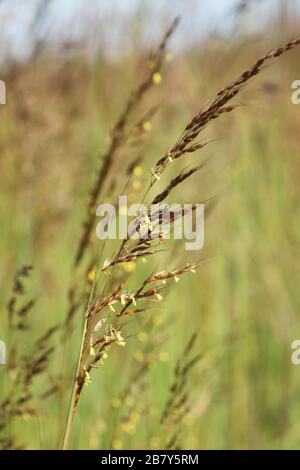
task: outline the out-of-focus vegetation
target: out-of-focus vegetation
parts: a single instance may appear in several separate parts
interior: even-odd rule
[[[72,448],[164,448],[167,438],[181,430],[179,441],[182,448],[300,448],[299,416],[300,370],[290,362],[291,342],[300,336],[299,302],[299,264],[300,230],[299,183],[300,179],[299,146],[300,107],[291,103],[291,83],[300,77],[299,49],[269,66],[238,98],[239,107],[232,114],[224,116],[205,131],[205,137],[216,139],[209,146],[192,156],[188,164],[212,157],[208,166],[172,198],[178,202],[196,202],[217,194],[219,198],[217,206],[205,223],[205,248],[201,256],[207,259],[196,274],[182,277],[163,302],[130,322],[130,336],[125,347],[112,350],[107,361],[94,372],[91,384],[84,389],[75,423]],[[0,338],[10,343],[5,311],[15,271],[22,265],[31,264],[34,268],[26,284],[28,296],[35,298],[30,329],[19,336],[20,348],[29,354],[31,340],[65,318],[68,307],[68,290],[74,278],[74,257],[84,218],[88,193],[111,129],[131,90],[149,67],[146,52],[136,47],[131,55],[112,61],[101,56],[92,62],[79,53],[58,59],[45,51],[26,63],[2,66],[1,77],[6,82],[8,91],[7,104],[0,107],[0,188],[1,230],[0,234],[1,282]],[[174,55],[163,69],[161,82],[149,93],[136,114],[137,121],[152,106],[158,104],[160,109],[145,127],[143,136],[120,150],[106,184],[117,178],[117,184],[105,195],[105,202],[114,202],[126,183],[124,174],[129,163],[141,157],[129,188],[131,200],[138,202],[149,179],[149,171],[153,164],[177,138],[188,121],[219,90],[269,49],[296,33],[286,25],[284,30],[271,37],[267,30],[263,38],[252,41],[207,38],[205,44]],[[10,433],[27,448],[55,448],[60,445],[79,345],[83,314],[78,312],[74,320],[75,329],[54,337],[55,350],[47,370],[34,386],[34,398],[38,405],[36,414],[24,413],[7,424]],[[181,420],[161,423],[160,418],[168,398],[174,368],[194,330],[198,334],[194,352],[202,357],[191,370],[187,385],[189,413]],[[175,267],[183,260],[193,261],[194,253],[179,254],[175,248],[168,266]],[[1,365],[1,402],[12,378]],[[134,263],[129,266],[133,286],[141,279],[141,270]],[[99,240],[93,235],[93,250],[97,250]],[[146,374],[136,374],[146,364]],[[54,386],[55,394],[43,395]],[[82,274],[75,274],[80,285]]]

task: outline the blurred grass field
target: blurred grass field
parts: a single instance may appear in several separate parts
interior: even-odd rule
[[[119,449],[160,448],[167,430],[160,425],[159,418],[168,394],[174,366],[193,330],[198,332],[196,348],[203,356],[189,378],[189,404],[191,411],[181,424],[183,448],[198,449],[299,448],[300,444],[300,369],[290,363],[291,343],[300,336],[299,302],[299,267],[300,227],[299,185],[300,177],[299,150],[299,108],[291,103],[291,83],[300,77],[299,49],[270,66],[247,87],[237,101],[242,106],[207,129],[206,135],[217,140],[188,160],[196,162],[212,157],[207,169],[192,178],[183,191],[176,192],[179,201],[195,202],[217,194],[219,198],[217,207],[205,222],[205,261],[197,274],[185,276],[172,290],[161,306],[132,321],[129,326],[131,336],[125,348],[113,349],[108,361],[94,373],[92,383],[84,390],[75,424],[72,448],[114,448]],[[32,264],[35,268],[27,285],[28,294],[37,298],[31,317],[34,328],[22,338],[24,351],[30,350],[30,338],[64,318],[67,310],[67,292],[72,279],[74,253],[79,236],[89,189],[112,125],[132,88],[145,73],[146,60],[138,49],[132,56],[113,64],[102,59],[91,64],[79,55],[61,62],[48,55],[1,72],[9,90],[7,104],[0,107],[0,205],[2,226],[0,234],[1,282],[0,336],[8,342],[5,310],[15,270],[22,264]],[[251,44],[235,44],[210,40],[200,52],[192,50],[176,55],[163,71],[162,80],[142,104],[141,111],[158,102],[160,109],[143,141],[120,152],[113,172],[120,184],[105,200],[110,201],[120,192],[125,164],[141,154],[143,171],[132,183],[133,198],[139,201],[154,161],[174,142],[186,123],[221,87],[234,78],[268,49],[285,40],[266,37]],[[76,316],[76,328],[65,345],[58,339],[50,370],[35,388],[36,398],[61,374],[68,374],[69,388],[65,383],[62,391],[40,402],[38,416],[14,419],[10,428],[28,448],[55,448],[62,434],[80,337],[81,317]],[[157,352],[141,389],[120,401],[118,397],[142,360],[145,348]],[[132,282],[136,283],[148,268],[133,267]],[[166,335],[166,341],[157,347],[153,342],[152,327],[156,333]],[[0,395],[7,390],[8,379],[2,367]],[[174,249],[169,265],[180,262],[178,251]],[[126,426],[127,418],[134,414],[134,426]],[[195,254],[183,253],[185,260]],[[94,248],[99,242],[94,235]]]

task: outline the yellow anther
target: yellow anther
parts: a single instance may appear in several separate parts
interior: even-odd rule
[[[160,73],[158,72],[154,72],[152,76],[152,78],[153,82],[157,85],[161,83],[162,79],[162,77]]]

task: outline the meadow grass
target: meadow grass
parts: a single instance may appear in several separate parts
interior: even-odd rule
[[[160,418],[167,402],[175,363],[182,354],[192,331],[198,331],[196,347],[203,357],[192,371],[189,383],[189,405],[193,411],[184,420],[183,448],[287,448],[299,446],[298,415],[300,411],[297,400],[300,384],[297,368],[290,364],[290,343],[297,337],[298,285],[298,163],[297,159],[298,111],[290,102],[290,85],[299,69],[294,53],[265,72],[243,96],[244,105],[206,131],[207,138],[223,137],[204,150],[201,157],[215,156],[206,170],[190,180],[184,196],[204,199],[211,196],[211,186],[220,196],[220,201],[206,227],[205,254],[215,256],[203,264],[197,275],[184,278],[171,291],[160,310],[156,308],[131,321],[126,348],[115,348],[108,360],[93,376],[91,385],[84,388],[74,427],[72,448],[159,448],[165,445]],[[36,304],[33,310],[33,323],[36,334],[61,321],[68,308],[67,290],[74,281],[73,260],[81,221],[84,217],[83,202],[93,169],[98,166],[95,156],[109,128],[107,115],[116,115],[124,94],[113,96],[108,108],[106,101],[94,104],[91,99],[108,80],[108,87],[116,86],[122,69],[102,71],[95,67],[83,99],[84,105],[76,114],[76,98],[61,88],[64,77],[77,91],[88,72],[84,65],[74,63],[70,69],[47,71],[59,77],[56,88],[43,78],[44,65],[28,64],[23,72],[25,81],[37,90],[40,98],[53,103],[48,116],[38,102],[32,102],[22,90],[25,86],[21,79],[13,102],[3,109],[1,176],[1,214],[5,223],[1,232],[2,285],[1,308],[5,310],[15,269],[29,261],[34,267],[30,282]],[[213,57],[205,60],[207,67],[200,82],[189,70],[197,67],[192,56],[170,63],[170,69],[148,99],[150,105],[163,100],[164,106],[152,121],[152,129],[139,147],[124,149],[119,158],[143,156],[143,175],[133,177],[142,187],[132,186],[133,196],[138,199],[148,178],[147,170],[178,136],[191,115],[191,108],[197,113],[208,96],[214,96],[221,84]],[[58,423],[60,395],[56,393],[40,402],[38,416],[25,415],[11,424],[10,433],[27,437],[26,448],[55,448],[65,417]],[[68,349],[55,339],[59,362],[67,365],[69,376],[74,370],[81,325],[79,320],[70,336]],[[65,378],[60,376],[56,360],[51,363],[48,377],[35,385],[36,398],[52,384],[58,387],[67,407]],[[124,397],[130,379],[146,357],[155,351],[142,383]],[[243,53],[234,69],[221,64],[225,84],[251,63]],[[139,285],[146,274],[146,268],[136,269],[130,273],[132,285]],[[278,86],[271,93],[266,85],[271,79]],[[33,80],[30,68],[40,69],[41,77],[35,71]],[[6,328],[4,314],[1,318],[1,329]],[[31,350],[24,336],[23,349]],[[252,55],[261,56],[263,51],[257,48]],[[189,96],[197,97],[197,105],[189,101]],[[60,118],[62,126],[55,125],[55,116]],[[170,174],[176,177],[177,171],[171,169]],[[91,125],[87,126],[85,119],[92,120]],[[44,145],[49,138],[50,148]],[[97,248],[95,236],[92,244]],[[62,98],[65,110],[61,111]]]

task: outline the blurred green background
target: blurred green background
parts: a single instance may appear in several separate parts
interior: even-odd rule
[[[291,83],[300,77],[299,49],[277,60],[247,87],[236,101],[240,105],[232,114],[224,116],[205,130],[204,136],[216,140],[169,171],[168,177],[187,165],[212,157],[209,165],[172,195],[172,202],[196,202],[215,195],[219,195],[217,207],[205,221],[205,248],[200,255],[171,246],[160,266],[171,268],[202,257],[207,258],[196,275],[187,275],[176,284],[162,304],[129,323],[130,337],[125,348],[113,348],[105,364],[94,371],[92,383],[83,390],[71,446],[78,449],[114,448],[118,449],[163,448],[166,436],[173,431],[160,424],[160,416],[167,399],[175,365],[193,331],[198,333],[195,349],[202,357],[190,374],[187,387],[190,412],[179,423],[182,448],[197,449],[300,448],[300,369],[291,364],[291,343],[300,336],[299,302],[299,267],[300,228],[299,185],[300,178],[299,147],[300,107],[291,103]],[[152,29],[146,14],[152,9],[150,2],[141,2],[138,10],[127,15],[115,5],[112,19],[117,18],[126,39],[126,51],[108,53],[105,47],[116,30],[106,26],[104,39],[92,57],[83,39],[74,43],[59,41],[59,48],[40,38],[31,54],[20,62],[15,58],[1,62],[1,78],[7,85],[7,105],[0,105],[0,195],[1,229],[0,233],[1,295],[0,338],[10,343],[5,312],[15,271],[23,264],[32,264],[34,268],[26,292],[37,300],[31,315],[32,328],[17,339],[25,351],[30,351],[31,341],[48,327],[64,320],[68,307],[68,290],[74,279],[73,259],[85,214],[88,193],[109,141],[109,133],[130,92],[147,72],[148,49],[159,42],[161,31],[143,43],[143,24]],[[284,2],[267,17],[263,31],[256,32],[244,9],[235,11],[234,28],[229,31],[211,31],[201,38],[191,35],[185,48],[183,32],[193,14],[193,7],[184,1],[181,23],[169,47],[173,57],[163,68],[161,83],[151,90],[135,115],[137,121],[152,105],[161,106],[151,121],[151,127],[141,138],[121,149],[106,184],[105,202],[113,202],[126,183],[125,170],[129,163],[140,156],[139,168],[129,186],[130,198],[138,202],[149,179],[149,171],[155,162],[177,138],[188,121],[223,87],[268,50],[296,34],[298,4]],[[62,343],[60,334],[55,339],[56,348],[47,371],[34,386],[34,399],[38,404],[38,415],[15,417],[9,424],[9,430],[25,448],[57,448],[61,439],[74,369],[79,347],[82,313],[79,309],[74,320],[75,330],[71,330]],[[132,390],[125,389],[148,354],[152,357],[147,372]],[[131,283],[135,286],[158,261],[148,266],[131,266]],[[0,371],[0,397],[2,401],[9,388],[10,379],[2,365]],[[54,384],[60,390],[46,399],[40,399],[40,394]],[[75,275],[80,286],[87,281],[84,269]],[[161,9],[162,30],[172,16]],[[99,241],[93,234],[91,253],[98,249]],[[111,178],[118,179],[115,188],[109,191]]]

